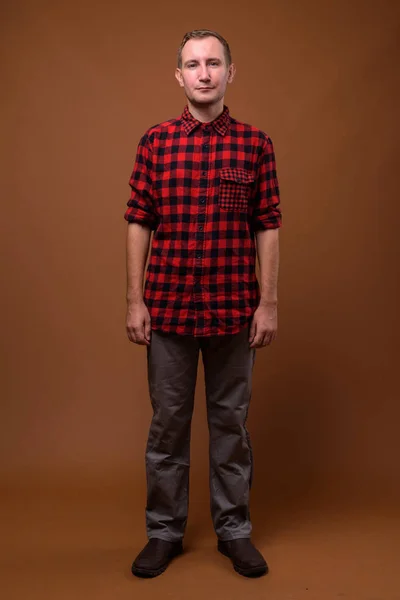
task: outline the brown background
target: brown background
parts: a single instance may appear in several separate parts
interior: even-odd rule
[[[274,141],[282,199],[279,335],[272,347],[257,351],[249,424],[255,455],[254,515],[260,532],[273,526],[264,513],[266,506],[285,522],[295,509],[325,503],[360,507],[395,505],[400,498],[398,288],[399,4],[395,2],[254,1],[247,4],[204,1],[195,6],[179,0],[155,3],[74,1],[20,1],[2,3],[2,201],[1,260],[3,269],[1,302],[2,330],[1,471],[4,497],[15,499],[35,488],[34,500],[56,486],[68,495],[72,489],[113,490],[128,511],[126,530],[137,518],[138,548],[144,539],[144,450],[151,412],[147,389],[145,348],[130,344],[125,334],[125,208],[129,193],[128,182],[139,138],[149,126],[180,114],[186,101],[173,76],[177,49],[185,31],[208,26],[228,38],[238,73],[225,98],[233,116],[265,130]],[[208,528],[207,437],[202,366],[200,361],[192,444],[192,532],[202,523]]]

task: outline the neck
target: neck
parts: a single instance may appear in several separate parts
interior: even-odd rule
[[[207,123],[212,121],[221,115],[224,109],[224,101],[222,98],[217,104],[205,105],[199,105],[192,102],[188,100],[188,107],[189,111],[195,119],[203,123]]]

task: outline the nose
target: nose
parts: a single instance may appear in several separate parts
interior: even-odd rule
[[[205,82],[211,81],[210,80],[210,76],[208,71],[208,67],[206,65],[202,65],[204,66],[201,66],[200,77],[199,76],[200,81]]]

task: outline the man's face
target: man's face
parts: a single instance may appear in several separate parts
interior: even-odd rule
[[[227,67],[223,46],[217,38],[213,37],[194,39],[189,40],[182,49],[182,67],[176,69],[176,77],[181,87],[183,87],[187,98],[192,104],[202,106],[215,104],[221,101],[225,94],[227,83],[232,81],[235,70],[234,65]]]

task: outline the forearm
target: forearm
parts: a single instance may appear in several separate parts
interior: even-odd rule
[[[128,305],[138,303],[143,301],[143,288],[144,270],[147,258],[149,248],[151,233],[151,229],[136,222],[128,223],[127,231],[126,250],[127,284],[127,301]]]
[[[258,230],[256,232],[257,253],[260,269],[260,274],[261,296],[260,305],[265,306],[277,306],[277,291],[279,264],[279,228],[274,229]]]

